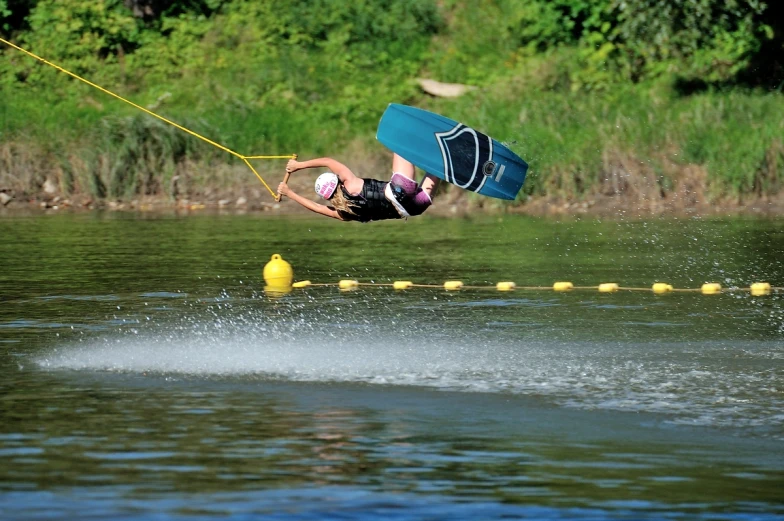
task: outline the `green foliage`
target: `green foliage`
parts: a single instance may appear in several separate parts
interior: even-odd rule
[[[625,57],[636,76],[659,74],[669,67],[675,66],[683,73],[709,80],[726,80],[731,78],[747,65],[752,54],[759,50],[762,40],[770,35],[768,26],[757,23],[757,18],[766,10],[766,4],[760,0],[676,0],[665,2],[654,0],[615,0],[618,24],[613,36],[625,53]]]
[[[533,0],[525,2],[506,0],[491,3],[470,0],[466,2],[450,2],[445,8],[451,21],[448,28],[450,37],[437,43],[429,68],[450,80],[481,84],[496,81],[499,69],[526,69],[537,56],[551,56],[558,52],[567,57],[559,66],[572,90],[604,88],[626,81],[636,82],[676,73],[686,77],[715,82],[731,80],[748,67],[765,40],[773,37],[772,28],[762,18],[768,6],[760,0],[674,0],[668,3],[657,0]]]
[[[362,88],[366,78],[376,82],[371,93],[390,88],[389,94],[400,95],[404,89],[395,88],[393,78],[403,74],[407,79],[424,70],[442,80],[487,85],[520,75],[547,62],[552,64],[541,86],[573,89],[606,89],[622,81],[642,81],[673,73],[710,82],[730,81],[748,68],[764,42],[773,37],[773,28],[765,23],[766,4],[761,0],[552,0],[446,1],[438,8],[433,0],[363,0],[355,2],[336,0],[299,0],[284,4],[270,0],[185,0],[170,2],[158,0],[39,0],[27,18],[28,27],[20,41],[43,55],[94,79],[127,85],[131,89],[146,91],[181,81],[213,93],[212,81],[190,82],[195,77],[224,76],[248,85],[241,95],[267,105],[272,98],[309,106],[326,98],[346,95],[343,86],[351,84],[352,98],[370,102]],[[46,82],[55,82],[52,71],[43,72],[27,63],[14,67],[3,64],[5,84],[36,83],[40,74],[50,75]],[[0,12],[14,0],[0,0]]]
[[[104,63],[98,62],[116,54],[121,47],[129,51],[136,47],[140,28],[138,23],[120,0],[106,0],[99,2],[88,0],[40,0],[30,14],[29,21],[34,38],[29,38],[26,42],[32,49],[48,56],[55,60],[66,60],[72,63],[80,64],[79,60],[93,59],[83,64],[93,68]]]
[[[220,8],[225,0],[181,0],[177,1],[163,0],[124,0],[125,6],[132,10],[135,16],[146,20],[155,26],[155,21],[168,17],[176,17],[185,14],[192,13],[204,16],[209,16]]]
[[[664,172],[668,164],[684,161],[708,168],[718,192],[776,189],[779,166],[776,136],[782,135],[780,97],[719,90],[738,82],[763,83],[754,71],[765,52],[765,71],[783,70],[782,32],[775,13],[763,0],[509,0],[294,0],[0,0],[0,24],[23,46],[64,67],[179,122],[191,122],[207,136],[241,153],[334,153],[351,142],[369,140],[386,104],[393,101],[428,106],[510,141],[518,152],[531,160],[532,174],[525,186],[529,194],[555,193],[584,194],[603,181],[610,153],[639,157],[653,171]],[[144,123],[135,110],[17,52],[4,50],[0,55],[0,130],[3,140],[35,141],[63,166],[66,184],[111,197],[166,190],[173,172],[187,161],[235,160],[155,121]],[[423,98],[414,81],[418,76],[481,86],[480,90],[455,101]],[[91,166],[87,170],[65,156],[67,150]],[[679,94],[708,88],[706,92],[680,99]],[[677,149],[678,157],[660,151]]]
[[[7,32],[10,28],[8,24],[7,19],[12,13],[8,5],[7,0],[0,0],[0,28],[3,32]]]
[[[606,1],[586,0],[553,0],[551,1],[515,2],[507,1],[510,14],[508,30],[518,38],[520,44],[534,48],[540,51],[566,44],[575,44],[589,37],[592,32],[606,32],[609,27],[607,16],[608,6]]]
[[[123,5],[121,0],[107,0],[100,2],[89,0],[40,0],[31,12],[27,20],[30,26],[30,32],[24,33],[20,39],[20,43],[36,54],[42,55],[78,74],[89,74],[95,80],[104,81],[109,80],[116,81],[122,72],[117,66],[123,55],[136,47],[139,36],[139,23]],[[5,86],[10,86],[22,82],[27,85],[50,87],[54,85],[64,86],[69,80],[55,70],[33,62],[28,59],[15,60],[0,65]]]

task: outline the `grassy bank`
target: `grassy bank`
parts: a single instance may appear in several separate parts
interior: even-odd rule
[[[652,195],[674,191],[680,183],[699,183],[708,198],[774,194],[779,190],[784,172],[784,95],[734,91],[709,93],[677,98],[664,85],[604,93],[526,92],[524,88],[489,87],[458,100],[435,100],[413,94],[406,101],[450,116],[477,127],[503,141],[530,163],[530,172],[520,199],[533,195],[576,199],[596,193]],[[3,101],[0,153],[0,187],[28,196],[37,194],[48,177],[65,193],[87,193],[96,198],[128,198],[136,194],[175,197],[174,175],[181,179],[193,197],[211,188],[213,192],[240,190],[256,178],[228,154],[107,97],[85,90],[83,98],[48,104],[33,96],[21,95]],[[332,154],[346,161],[384,168],[383,172],[363,172],[367,175],[385,175],[385,152],[373,139],[376,122],[386,103],[379,103],[375,114],[355,118],[317,118],[284,106],[252,108],[223,105],[217,99],[198,113],[188,110],[190,99],[179,101],[172,94],[165,115],[243,154],[285,154],[295,152],[304,157]],[[281,161],[256,163],[274,182],[282,167]]]
[[[16,41],[47,58],[242,154],[334,155],[367,176],[385,177],[389,154],[373,139],[378,119],[389,102],[413,104],[460,120],[505,142],[530,163],[529,176],[516,206],[536,197],[578,202],[599,194],[637,200],[665,199],[674,195],[707,201],[773,196],[779,191],[784,173],[784,98],[780,89],[763,88],[761,78],[748,82],[748,70],[775,70],[779,62],[760,62],[781,40],[776,13],[759,6],[729,13],[715,0],[703,0],[699,5],[715,4],[716,23],[706,27],[699,11],[669,12],[670,21],[657,15],[656,31],[677,31],[672,48],[645,46],[645,8],[632,19],[612,0],[585,3],[571,0],[485,3],[423,0],[371,1],[354,5],[328,1],[283,6],[267,2],[172,2],[170,10],[136,18],[128,6],[145,2],[41,0],[25,15],[16,16]],[[231,156],[7,47],[0,51],[0,189],[22,201],[29,198],[80,195],[94,200],[151,197],[167,199],[224,197],[244,193],[256,198],[269,197],[247,167]],[[416,84],[419,76],[470,84],[478,88],[457,99],[429,97]],[[282,172],[283,161],[255,162],[262,176],[274,186]],[[73,26],[81,39],[67,38],[51,27]],[[477,24],[495,31],[473,31]]]

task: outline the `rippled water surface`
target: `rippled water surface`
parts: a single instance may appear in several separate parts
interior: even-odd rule
[[[344,224],[317,219],[228,216],[154,217],[90,214],[2,218],[0,233],[0,519],[529,519],[784,519],[784,307],[780,293],[757,298],[742,290],[709,296],[694,292],[623,291],[606,295],[590,289],[494,291],[495,282],[511,280],[522,286],[549,286],[563,279],[585,287],[608,281],[642,289],[662,281],[681,289],[716,281],[726,288],[741,288],[758,281],[784,284],[784,220],[553,221],[503,215],[472,220],[423,218],[404,223]],[[261,270],[274,252],[293,264],[296,279],[333,284],[299,289],[285,295],[265,293]],[[341,278],[384,284],[400,279],[435,285],[458,279],[475,288],[450,293],[438,287],[394,291],[386,286],[364,286],[346,293],[333,285]]]

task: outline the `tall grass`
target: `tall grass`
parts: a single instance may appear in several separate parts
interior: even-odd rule
[[[729,57],[737,69],[747,57],[712,47],[699,55],[656,61],[656,71],[637,70],[620,55],[604,55],[611,34],[594,24],[608,14],[599,2],[409,0],[353,2],[220,2],[203,13],[185,1],[159,19],[142,21],[118,5],[111,11],[81,0],[39,1],[15,38],[50,59],[239,153],[249,155],[329,155],[375,167],[388,161],[388,153],[372,139],[380,116],[389,102],[414,104],[457,119],[506,142],[532,165],[521,199],[534,195],[579,198],[598,193],[660,197],[694,183],[711,197],[772,194],[780,189],[784,157],[784,98],[781,93],[719,89],[682,97],[674,85],[691,79],[703,61],[715,69]],[[49,180],[66,193],[88,193],[97,198],[163,195],[173,197],[245,186],[248,171],[232,155],[205,144],[12,49],[0,47],[0,188],[34,194]],[[472,84],[479,88],[456,100],[428,98],[417,88],[417,76]],[[677,10],[658,22],[680,28]],[[51,31],[54,26],[74,27],[75,33]],[[747,33],[732,36],[741,50]],[[259,168],[279,171],[282,165],[270,163]],[[236,166],[244,170],[242,178],[231,175]],[[706,43],[703,33],[694,43]]]
[[[607,93],[572,93],[508,87],[499,83],[455,100],[428,99],[414,92],[405,99],[379,99],[371,109],[339,110],[325,102],[311,107],[272,102],[259,106],[235,98],[200,96],[198,102],[188,93],[175,90],[158,112],[242,154],[299,154],[303,157],[332,154],[351,164],[352,156],[381,157],[386,152],[372,140],[378,119],[388,101],[403,101],[439,112],[475,127],[504,142],[531,164],[522,197],[541,194],[575,199],[596,192],[626,191],[635,182],[654,183],[665,192],[678,183],[679,170],[696,165],[706,172],[708,195],[713,197],[771,194],[779,190],[784,172],[784,95],[745,91],[711,92],[680,98],[664,84],[639,86]],[[108,97],[101,98],[86,90],[81,98],[56,102],[39,93],[18,92],[12,100],[0,100],[0,139],[16,148],[14,167],[0,156],[0,179],[28,191],[34,192],[46,176],[56,178],[65,192],[88,192],[94,196],[126,198],[138,195],[173,194],[173,177],[187,178],[191,187],[227,189],[235,182],[231,177],[215,177],[209,171],[238,163],[232,156]],[[20,149],[30,156],[47,158],[30,165],[29,173],[19,167]]]
[[[778,93],[745,92],[741,91],[711,92],[681,98],[662,85],[648,85],[606,93],[511,92],[500,89],[489,89],[463,101],[433,103],[431,107],[479,128],[504,141],[530,163],[531,169],[524,189],[527,194],[557,194],[572,197],[599,190],[612,169],[612,159],[622,156],[637,162],[640,170],[652,174],[666,191],[677,180],[678,171],[691,166],[699,166],[707,172],[709,194],[713,197],[777,191],[784,173],[782,152],[784,137],[784,96]]]

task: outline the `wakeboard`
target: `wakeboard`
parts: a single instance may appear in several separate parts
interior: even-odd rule
[[[440,115],[418,108],[397,104],[390,104],[383,114],[378,127],[376,138],[389,149],[428,173],[460,187],[486,196],[509,200],[515,199],[523,184],[528,170],[528,164],[503,144],[472,128]]]

